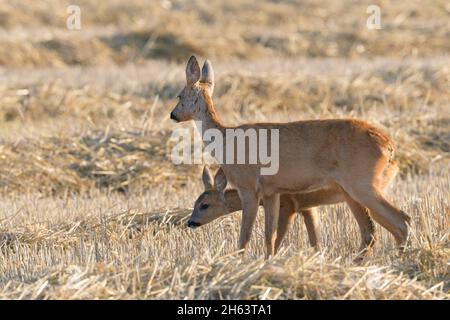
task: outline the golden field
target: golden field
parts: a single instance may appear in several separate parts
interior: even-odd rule
[[[450,4],[446,1],[378,1],[382,17],[382,30],[366,29],[368,1],[259,1],[253,0],[209,1],[153,0],[106,1],[36,1],[0,0],[0,299],[362,299],[450,299],[450,23]],[[344,204],[319,208],[323,250],[316,253],[309,247],[304,223],[299,216],[274,260],[264,261],[263,219],[259,216],[247,256],[243,257],[237,252],[241,213],[235,213],[192,231],[184,225],[198,194],[202,193],[201,165],[173,165],[170,159],[172,129],[193,127],[188,123],[174,124],[168,117],[185,82],[184,67],[190,55],[212,60],[216,75],[215,104],[225,123],[354,117],[364,119],[388,132],[396,144],[400,172],[390,188],[389,198],[412,217],[411,244],[405,254],[399,255],[392,236],[378,225],[379,239],[372,253],[360,265],[352,262],[359,244],[359,227]],[[72,3],[81,7],[81,30],[66,29],[67,7]]]

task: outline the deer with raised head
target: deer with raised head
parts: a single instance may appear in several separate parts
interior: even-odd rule
[[[282,123],[252,123],[233,127],[225,126],[219,117],[212,100],[214,85],[214,77],[211,63],[206,60],[201,71],[196,58],[192,56],[187,63],[186,72],[186,85],[178,96],[179,100],[169,117],[178,122],[193,120],[201,124],[202,136],[208,129],[216,129],[226,136],[226,129],[277,130],[279,139],[278,144],[279,149],[278,170],[275,174],[267,175],[260,172],[265,165],[259,162],[255,164],[228,164],[220,164],[228,180],[237,190],[242,203],[243,211],[239,246],[242,250],[247,246],[261,199],[263,204],[265,215],[265,231],[266,257],[274,255],[280,204],[280,193],[302,193],[331,188],[340,188],[349,206],[360,206],[369,209],[372,217],[392,234],[400,248],[406,243],[408,232],[409,216],[397,208],[385,198],[382,187],[384,174],[393,161],[394,146],[391,140],[382,131],[363,121],[354,119],[311,120]],[[248,145],[245,153],[249,153]],[[271,145],[271,141],[266,142]]]
[[[323,205],[337,204],[346,201],[345,196],[339,188],[330,188],[311,192],[296,194],[282,194],[280,197],[280,206],[278,226],[275,244],[275,253],[277,252],[287,232],[295,217],[295,213],[301,214],[304,220],[310,244],[317,249],[319,248],[320,230],[318,218],[315,207]],[[207,166],[203,169],[202,179],[205,191],[196,199],[194,206],[193,211],[187,223],[188,227],[195,228],[209,223],[216,219],[236,211],[242,210],[242,204],[236,189],[225,189],[227,185],[227,180],[223,170],[219,168],[213,178]],[[370,250],[376,241],[375,225],[366,208],[359,206],[350,206],[351,211],[357,222],[360,230],[361,242],[356,260],[362,259]],[[383,181],[384,190],[391,183],[398,171],[398,167],[395,162],[386,170]]]

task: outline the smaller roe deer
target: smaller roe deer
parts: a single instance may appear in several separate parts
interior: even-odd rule
[[[321,246],[319,244],[320,232],[319,223],[317,214],[314,208],[321,205],[334,204],[340,203],[346,201],[344,194],[341,190],[334,188],[329,188],[314,192],[294,194],[282,194],[280,198],[280,211],[275,246],[277,252],[287,231],[294,219],[296,211],[303,216],[310,244],[317,249]],[[195,201],[194,209],[188,222],[187,223],[188,227],[193,228],[206,224],[218,218],[236,211],[242,210],[242,204],[236,189],[229,189],[225,190],[227,184],[227,180],[223,170],[219,169],[215,175],[214,181],[207,166],[203,168],[203,174],[202,178],[205,190]],[[356,219],[360,229],[361,237],[361,243],[357,259],[362,258],[369,252],[376,240],[376,236],[374,223],[367,211],[360,207],[350,206],[353,214]],[[389,185],[398,171],[398,167],[395,162],[388,169],[385,174],[383,184],[385,188]]]

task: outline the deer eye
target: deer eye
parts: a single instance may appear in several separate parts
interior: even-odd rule
[[[205,210],[210,206],[207,204],[203,204],[200,206],[200,210]]]

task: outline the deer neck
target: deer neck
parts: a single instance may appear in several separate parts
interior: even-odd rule
[[[231,213],[237,211],[242,210],[242,207],[241,200],[237,191],[238,190],[232,189],[227,189],[229,190],[225,190],[225,199],[227,203],[228,212]]]
[[[199,107],[204,111],[199,115],[195,121],[198,131],[203,138],[205,132],[210,129],[216,129],[220,131],[224,134],[226,128],[223,124],[214,106],[212,100],[210,96],[204,92],[202,92],[203,99],[200,99],[204,105]]]

